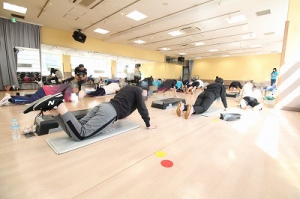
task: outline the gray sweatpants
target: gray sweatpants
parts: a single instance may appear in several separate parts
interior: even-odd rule
[[[81,119],[78,121],[74,115],[70,112],[68,112],[63,115],[59,115],[54,117],[54,118],[64,131],[73,139],[77,141],[83,140],[102,133],[108,126],[116,121],[117,115],[115,108],[109,102],[105,102],[96,106],[90,111]]]

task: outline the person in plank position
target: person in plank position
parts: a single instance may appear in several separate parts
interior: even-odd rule
[[[226,112],[227,106],[226,93],[226,89],[224,85],[223,84],[223,79],[218,77],[215,81],[214,83],[208,85],[206,89],[201,93],[198,96],[194,104],[195,105],[184,105],[184,103],[180,102],[179,102],[177,107],[176,114],[177,114],[179,118],[185,110],[184,118],[187,119],[193,114],[200,114],[206,112],[211,105],[217,98],[221,97],[222,102]]]
[[[148,110],[146,106],[145,101],[146,96],[141,88],[136,86],[128,85],[120,90],[109,102],[104,102],[96,106],[90,111],[81,119],[78,121],[72,113],[68,109],[63,102],[63,97],[60,93],[52,96],[41,99],[26,109],[39,110],[43,112],[50,111],[53,117],[61,127],[73,140],[77,141],[84,140],[89,138],[100,134],[105,131],[108,126],[118,120],[125,118],[137,109],[139,113],[144,121],[147,129],[154,129],[158,127],[150,125],[150,119]],[[25,112],[27,112],[25,108]]]

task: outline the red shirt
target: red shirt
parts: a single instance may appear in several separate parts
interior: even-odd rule
[[[45,85],[42,87],[46,95],[51,95],[61,92],[63,94],[65,102],[70,102],[71,100],[71,95],[73,92],[73,90],[71,86],[67,84],[59,84],[57,85]]]

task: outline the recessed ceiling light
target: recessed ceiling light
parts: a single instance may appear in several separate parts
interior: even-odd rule
[[[237,15],[239,16],[235,16],[227,18],[226,19],[226,20],[229,24],[241,22],[246,20],[248,19],[244,16],[246,15]]]
[[[222,55],[222,57],[228,57],[230,55]]]
[[[147,16],[137,11],[134,11],[132,12],[125,16],[127,16],[127,17],[137,21],[139,21],[147,17]]]
[[[145,41],[141,40],[134,40],[134,42],[140,44],[145,43]]]
[[[93,31],[101,34],[107,34],[109,31],[99,28],[98,28]]]
[[[260,44],[256,44],[249,46],[253,48],[258,47],[262,47],[262,45]]]
[[[205,45],[205,43],[201,42],[197,42],[193,44],[196,46]]]
[[[201,59],[201,57],[195,57],[195,59]]]
[[[213,49],[209,50],[209,52],[216,52],[220,50],[217,49]]]
[[[7,10],[13,11],[24,14],[27,12],[27,8],[18,6],[13,4],[8,4],[10,3],[3,2],[3,8]]]
[[[188,53],[180,52],[182,53],[177,53],[180,55],[186,55]]]
[[[167,33],[173,36],[178,36],[184,34],[180,31],[178,30],[174,31]]]
[[[253,33],[245,35],[242,36],[243,39],[247,39],[256,38],[256,35]]]
[[[168,51],[166,50],[170,50],[170,48],[164,47],[165,48],[161,48],[161,50]]]

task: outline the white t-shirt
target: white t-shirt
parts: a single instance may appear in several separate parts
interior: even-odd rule
[[[198,83],[199,81],[199,86],[196,88],[200,88],[204,86],[203,83],[204,82],[200,80],[196,80]]]
[[[118,90],[120,90],[120,88],[118,84],[119,83],[110,83],[109,85],[103,86],[104,89],[106,94],[110,94],[114,93]]]

